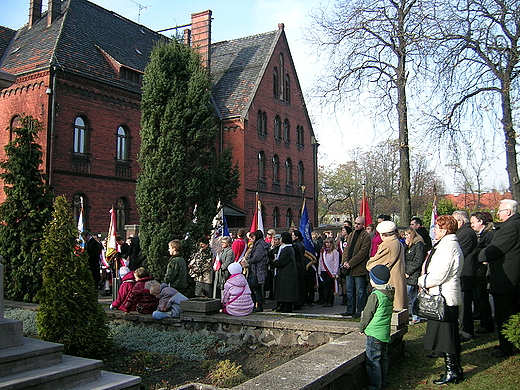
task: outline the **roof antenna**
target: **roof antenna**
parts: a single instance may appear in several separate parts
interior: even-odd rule
[[[141,11],[146,9],[152,6],[150,5],[146,5],[146,6],[136,2],[137,1],[132,0],[131,1],[137,5],[139,10],[138,17],[138,24],[140,24],[140,19]]]

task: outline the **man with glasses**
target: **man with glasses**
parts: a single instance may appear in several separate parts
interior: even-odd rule
[[[490,270],[490,291],[493,297],[499,342],[498,350],[492,353],[496,357],[504,357],[512,355],[518,352],[512,343],[508,341],[502,333],[503,326],[512,315],[520,312],[520,292],[519,288],[520,280],[520,216],[517,211],[517,201],[509,199],[505,199],[500,202],[497,214],[502,223],[494,235],[490,245],[480,252],[478,260],[482,262],[488,262]]]

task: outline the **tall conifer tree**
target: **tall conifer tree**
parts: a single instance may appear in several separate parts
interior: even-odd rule
[[[66,353],[73,355],[91,358],[101,358],[109,345],[107,319],[102,307],[98,302],[98,293],[95,287],[92,275],[89,269],[87,256],[77,244],[78,230],[71,211],[71,207],[63,196],[58,196],[54,204],[53,220],[45,227],[45,232],[41,250],[44,263],[42,288],[37,295],[40,305],[37,315],[37,326],[39,337],[44,340],[64,344]]]
[[[231,153],[226,151],[217,157],[215,152],[216,120],[215,112],[210,103],[210,90],[211,86],[207,69],[202,66],[200,54],[191,48],[175,41],[166,43],[160,43],[154,48],[150,62],[145,71],[141,107],[141,147],[138,160],[141,168],[136,190],[136,200],[139,208],[141,228],[141,245],[148,258],[148,267],[154,276],[159,279],[163,277],[168,259],[167,243],[174,238],[185,238],[187,231],[191,240],[209,234],[219,198],[224,203],[235,197],[239,186],[238,167],[232,167]],[[194,205],[198,211],[193,215]]]
[[[0,176],[3,181],[6,199],[0,206],[0,254],[4,257],[5,275],[5,294],[8,299],[17,300],[32,301],[41,286],[42,263],[40,256],[40,244],[43,234],[43,228],[50,219],[52,207],[52,194],[44,180],[44,176],[40,169],[42,162],[42,153],[41,146],[36,142],[38,134],[42,129],[41,122],[29,116],[21,116],[20,121],[21,127],[12,129],[13,140],[5,146],[6,159],[0,163],[0,167],[3,171]]]

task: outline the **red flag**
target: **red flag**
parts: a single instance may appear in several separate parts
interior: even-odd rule
[[[368,198],[366,197],[364,189],[363,190],[362,197],[359,215],[365,218],[365,226],[372,224],[372,219],[370,211],[368,202]]]

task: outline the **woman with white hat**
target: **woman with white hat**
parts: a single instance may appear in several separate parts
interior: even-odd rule
[[[398,239],[396,235],[396,226],[394,222],[390,221],[382,221],[377,225],[376,230],[380,234],[382,241],[375,255],[368,260],[366,269],[369,271],[375,266],[379,264],[385,265],[390,271],[390,278],[388,282],[395,288],[395,293],[393,305],[394,310],[398,311],[408,308],[408,303],[406,283],[405,272],[405,249],[403,245]]]

